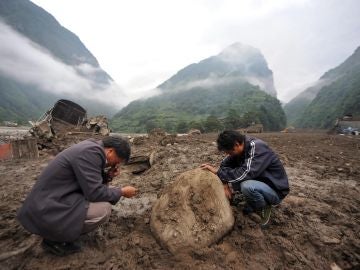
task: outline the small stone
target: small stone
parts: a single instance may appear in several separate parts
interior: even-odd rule
[[[237,257],[237,253],[234,251],[231,252],[227,255],[225,260],[227,263],[231,263],[235,262]]]
[[[137,255],[140,257],[142,257],[144,254],[143,250],[142,250],[139,246],[136,250]]]
[[[159,182],[157,181],[153,181],[149,184],[153,187],[157,187],[159,184]]]
[[[334,262],[330,265],[330,269],[333,270],[343,270]]]
[[[326,244],[340,244],[341,242],[341,240],[337,238],[333,237],[324,236],[323,238],[323,242]]]
[[[139,245],[140,243],[140,238],[138,237],[134,237],[133,242],[135,245]]]

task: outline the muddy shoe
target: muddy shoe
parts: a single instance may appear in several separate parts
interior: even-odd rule
[[[266,206],[259,211],[258,213],[261,219],[260,223],[262,227],[266,227],[264,226],[268,225],[270,219],[272,206],[270,205],[268,205]]]
[[[235,192],[232,197],[230,201],[230,205],[234,206],[238,206],[239,204],[245,200],[243,194],[239,193],[240,192]]]
[[[60,256],[64,256],[81,251],[81,247],[80,244],[73,242],[57,242],[45,239],[43,239],[42,244],[42,248],[47,251],[55,255]]]

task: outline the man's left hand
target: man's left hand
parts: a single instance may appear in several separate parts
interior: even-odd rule
[[[206,164],[203,164],[199,167],[204,170],[208,170],[214,174],[217,174],[218,169],[217,169],[209,164],[205,163]]]
[[[118,166],[114,166],[110,168],[108,172],[108,176],[111,180],[112,179],[120,174],[120,170]]]

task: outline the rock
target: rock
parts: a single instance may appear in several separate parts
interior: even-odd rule
[[[235,262],[236,262],[238,256],[236,252],[234,251],[233,251],[228,254],[227,255],[225,259],[226,262],[230,264],[234,263]]]
[[[221,181],[213,174],[207,171],[200,169],[195,169],[180,174],[172,184],[166,188],[161,196],[153,205],[150,222],[151,230],[155,237],[161,244],[164,247],[174,254],[183,253],[189,253],[193,251],[210,245],[216,242],[232,229],[234,222],[234,217],[229,203],[225,195]]]
[[[153,151],[150,153],[149,160],[150,166],[152,166],[158,161],[159,157],[155,151]]]
[[[201,135],[201,131],[198,129],[190,129],[188,133],[190,135]]]
[[[132,143],[135,145],[140,145],[145,143],[147,139],[147,137],[143,136],[137,136],[139,137],[134,137]]]
[[[343,270],[334,262],[330,265],[330,269],[333,270]]]
[[[322,239],[325,244],[340,244],[341,242],[341,240],[335,237],[323,236]]]

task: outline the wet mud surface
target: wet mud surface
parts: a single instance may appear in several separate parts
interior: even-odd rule
[[[241,213],[242,206],[232,206],[236,222],[232,231],[217,243],[209,247],[197,250],[186,256],[177,256],[171,254],[157,243],[150,230],[150,216],[152,204],[166,187],[182,172],[195,168],[206,162],[217,166],[223,157],[216,149],[215,140],[217,134],[212,134],[178,137],[175,144],[164,146],[148,141],[132,146],[134,154],[152,153],[153,166],[142,174],[134,175],[125,166],[121,175],[113,180],[112,185],[118,186],[130,184],[139,188],[140,192],[135,198],[121,200],[113,209],[110,221],[96,231],[80,238],[84,252],[64,257],[56,257],[43,251],[40,245],[41,237],[28,234],[15,219],[16,212],[41,171],[53,157],[52,151],[42,151],[39,160],[16,160],[0,162],[0,269],[275,269],[360,269],[360,136],[346,137],[348,136],[304,133],[264,133],[254,135],[266,141],[280,157],[284,164],[290,180],[291,191],[279,207],[274,209],[270,224],[267,228],[261,228],[256,221]]]

